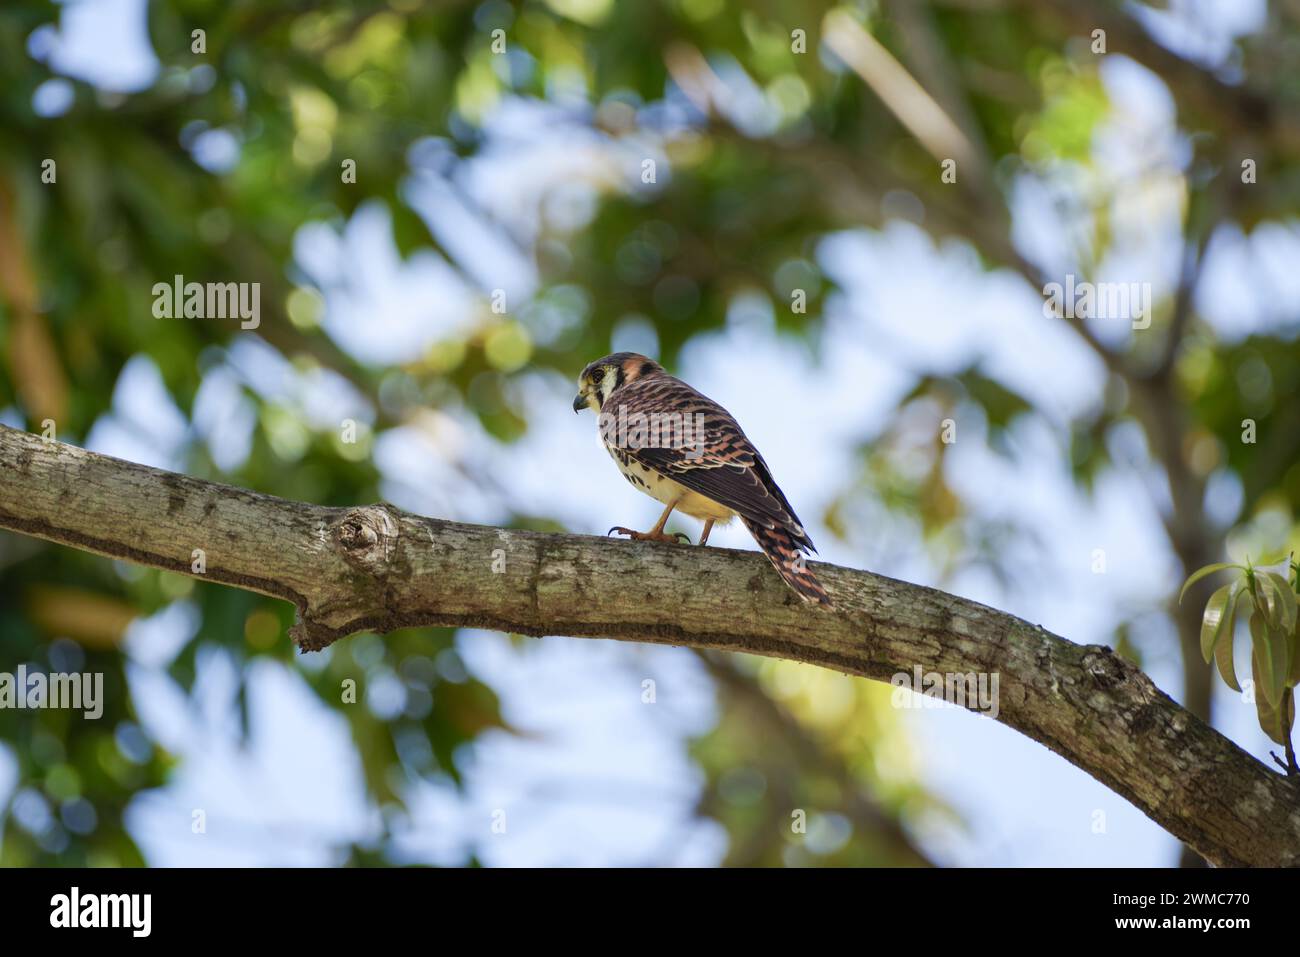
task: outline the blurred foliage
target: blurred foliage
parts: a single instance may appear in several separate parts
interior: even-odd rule
[[[506,2],[153,0],[146,24],[158,70],[144,86],[123,93],[64,76],[54,66],[58,26],[75,4],[11,0],[0,11],[0,409],[29,428],[79,443],[113,416],[114,392],[129,362],[147,358],[187,422],[205,385],[235,369],[229,417],[253,416],[248,454],[221,463],[190,428],[178,468],[205,478],[326,505],[373,501],[384,494],[370,448],[383,432],[406,425],[437,437],[438,412],[465,409],[504,442],[525,434],[530,420],[518,379],[541,369],[569,378],[631,322],[651,325],[668,366],[692,338],[723,326],[738,295],[769,301],[779,334],[814,347],[835,284],[817,265],[818,242],[837,231],[911,218],[935,236],[968,241],[984,262],[1040,288],[1047,268],[1011,237],[1010,193],[1025,178],[1060,190],[1086,221],[1070,264],[1086,275],[1112,247],[1122,190],[1174,191],[1194,250],[1218,227],[1253,236],[1285,227],[1300,208],[1300,32],[1293,4],[1273,4],[1264,30],[1236,39],[1222,71],[1183,58],[1151,39],[1137,4],[1040,0],[858,2],[852,15],[946,110],[973,156],[954,189],[939,179],[939,162],[884,103],[891,91],[866,83],[819,41],[827,3],[707,0]],[[1115,439],[1138,426],[1174,491],[1174,505],[1152,496],[1185,573],[1220,556],[1222,541],[1203,510],[1209,475],[1233,476],[1243,492],[1236,521],[1245,528],[1266,507],[1292,520],[1299,500],[1296,303],[1280,303],[1285,329],[1226,345],[1198,321],[1194,296],[1160,299],[1150,333],[1110,347],[1073,324],[1110,370],[1111,385],[1087,414],[1062,424],[979,366],[943,374],[919,367],[892,424],[860,436],[859,456],[824,521],[855,548],[871,529],[862,509],[880,507],[913,523],[945,571],[981,561],[1005,577],[1009,544],[1031,534],[974,516],[951,485],[944,442],[906,423],[956,417],[1007,456],[1023,421],[1038,416],[1066,429],[1061,461],[1085,491],[1114,466]],[[17,759],[19,782],[0,846],[0,863],[139,863],[121,813],[134,796],[167,783],[172,758],[142,733],[118,644],[127,621],[185,602],[198,622],[168,667],[179,688],[192,690],[203,653],[217,648],[244,671],[257,659],[290,660],[287,608],[264,598],[0,535],[0,671],[25,663],[105,672],[108,712],[93,724],[56,712],[0,711],[0,738]],[[943,814],[903,770],[895,717],[873,689],[780,664],[707,663],[723,702],[718,726],[692,746],[707,779],[699,810],[727,827],[730,863],[925,863],[906,833],[918,814]],[[484,729],[504,727],[493,690],[465,673],[447,631],[425,629],[340,643],[318,670],[298,669],[323,703],[347,718],[375,806],[401,809],[405,780],[459,780],[458,753]],[[357,275],[314,275],[294,253],[308,226],[339,237],[364,210],[380,209],[403,263],[436,261],[478,304],[468,322],[414,358],[390,364],[361,360],[326,331],[328,312],[371,295]],[[1090,144],[1112,111],[1088,37],[1103,25],[1110,53],[1134,57],[1170,90],[1189,159],[1115,184],[1096,166]],[[586,164],[550,188],[521,231],[471,188],[475,161],[510,158],[519,145],[495,117],[520,102],[547,110],[545,124]],[[150,320],[153,284],[174,277],[260,282],[263,318],[255,334],[223,322]],[[494,286],[467,255],[455,228],[438,222],[412,198],[431,180],[473,216],[499,250],[535,265],[540,285],[494,312]],[[347,446],[290,391],[239,372],[237,346],[256,336],[293,374],[355,398],[364,441]],[[358,675],[362,689],[383,676],[401,685],[396,713],[341,705],[340,684]],[[789,844],[788,807],[808,806],[821,838],[805,847]],[[455,466],[512,511],[508,493],[476,461]],[[354,864],[386,861],[384,845],[337,849]],[[1258,165],[1257,184],[1237,183],[1243,154]],[[1197,622],[1179,620],[1185,647],[1195,649]],[[517,525],[555,527],[547,516],[516,514]],[[416,320],[440,329],[437,300]],[[1252,419],[1260,441],[1242,441],[1243,419]],[[57,161],[57,184],[42,182],[47,159]],[[823,693],[841,703],[822,721]],[[787,682],[817,693],[781,694]]]

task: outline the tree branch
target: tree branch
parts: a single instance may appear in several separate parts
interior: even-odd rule
[[[999,673],[998,720],[1039,741],[1133,803],[1166,829],[1218,865],[1300,865],[1300,790],[1173,702],[1142,673],[1103,647],[1074,645],[1020,619],[956,596],[858,571],[818,563],[815,570],[837,603],[831,610],[805,606],[783,584],[761,555],[747,551],[615,541],[591,536],[553,535],[461,524],[411,515],[386,504],[337,509],[299,503],[125,462],[0,426],[0,528],[292,601],[300,614],[290,636],[302,649],[319,649],[354,632],[413,626],[472,626],[527,634],[614,638],[752,653],[810,663],[881,681],[914,669],[944,674]]]

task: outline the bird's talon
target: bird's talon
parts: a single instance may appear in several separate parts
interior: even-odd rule
[[[657,541],[677,544],[679,536],[689,544],[690,540],[688,536],[680,532],[669,534],[659,531],[641,532],[621,526],[614,526],[607,532],[607,536],[617,533],[628,536],[631,540],[640,541]]]

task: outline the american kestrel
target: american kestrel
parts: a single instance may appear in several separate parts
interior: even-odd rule
[[[601,440],[630,484],[667,506],[650,532],[638,532],[619,526],[610,529],[638,540],[677,541],[662,530],[674,509],[705,522],[700,544],[705,545],[715,522],[725,524],[738,515],[787,584],[806,601],[832,605],[822,585],[804,563],[804,552],[816,552],[813,543],[755,447],[726,409],[667,372],[656,362],[637,353],[619,352],[594,361],[583,370],[573,408],[576,413],[587,407],[597,411]]]

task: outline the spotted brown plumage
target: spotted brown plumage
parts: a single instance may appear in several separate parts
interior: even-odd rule
[[[617,526],[613,529],[638,539],[675,540],[662,530],[674,509],[706,522],[700,545],[705,544],[713,525],[738,516],[788,585],[805,600],[831,605],[825,590],[805,564],[804,553],[815,553],[815,547],[762,457],[732,416],[721,406],[682,381],[668,374],[658,363],[635,353],[616,353],[589,364],[580,377],[573,409],[591,408],[597,411],[602,441],[629,483],[667,506],[655,527],[645,534]]]

